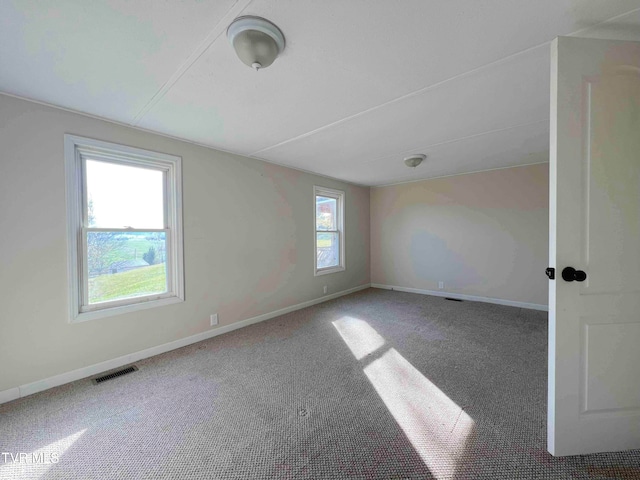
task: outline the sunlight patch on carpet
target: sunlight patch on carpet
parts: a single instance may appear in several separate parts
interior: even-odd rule
[[[416,451],[437,479],[453,478],[460,461],[464,455],[467,441],[474,428],[474,421],[454,402],[436,386],[425,377],[393,348],[363,369],[365,373],[390,412],[409,440]]]
[[[353,317],[345,316],[333,322],[333,324],[355,357],[359,360],[374,352],[385,344],[384,338],[378,334],[376,330],[371,327],[367,322]]]
[[[8,478],[38,480],[54,465],[63,461],[62,457],[67,450],[87,431],[84,429],[61,439],[53,442],[41,448],[31,452],[3,452],[0,461],[3,463],[0,467],[0,478]]]
[[[364,372],[389,411],[427,467],[438,480],[453,477],[464,456],[468,441],[476,424],[467,413],[421,373],[394,348],[390,348],[379,357],[364,368]],[[332,323],[357,360],[362,360],[385,345],[385,339],[364,320],[346,316]]]

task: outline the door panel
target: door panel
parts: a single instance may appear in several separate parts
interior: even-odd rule
[[[640,362],[640,351],[637,347],[640,343],[640,323],[629,318],[630,322],[626,323],[620,323],[625,319],[618,317],[610,317],[611,323],[591,323],[591,321],[599,321],[603,319],[590,318],[583,319],[584,331],[584,343],[583,354],[585,387],[584,392],[584,409],[582,413],[591,413],[601,411],[608,411],[614,413],[618,410],[640,409],[640,382],[611,382],[611,377],[630,378],[637,378]]]
[[[552,77],[550,161],[550,264],[560,272],[567,266],[587,272],[585,282],[565,281],[560,274],[549,285],[549,369],[548,448],[553,455],[567,455],[640,448],[640,43],[561,37],[554,41],[552,48]]]
[[[632,98],[640,98],[640,75],[623,72],[616,75],[604,75],[586,82],[584,111],[587,130],[586,135],[585,164],[587,184],[585,190],[587,194],[584,243],[586,254],[583,264],[591,270],[597,271],[598,275],[589,277],[580,294],[597,294],[627,291],[639,291],[640,279],[640,177],[640,134],[638,122],[640,111],[638,103],[627,101]]]

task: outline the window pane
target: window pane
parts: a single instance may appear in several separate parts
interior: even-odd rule
[[[138,229],[164,229],[164,203],[163,172],[158,170],[129,166],[94,160],[86,160],[88,226],[99,228],[119,228],[130,227]]]
[[[320,269],[339,265],[340,263],[339,233],[316,233],[317,237],[317,268]]]
[[[167,289],[166,264],[166,232],[88,232],[87,236],[89,304],[155,294],[165,293]]]
[[[337,200],[334,198],[320,196],[316,196],[316,230],[337,230],[337,220],[336,216],[337,206]]]

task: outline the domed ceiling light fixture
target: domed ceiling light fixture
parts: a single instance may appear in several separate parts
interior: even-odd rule
[[[242,16],[235,19],[229,26],[227,30],[227,37],[242,62],[257,71],[270,66],[285,48],[285,39],[283,34],[279,28],[271,22],[263,18],[254,16]]]
[[[408,167],[414,168],[421,164],[426,158],[426,155],[422,154],[416,154],[405,158],[404,161],[405,165]]]

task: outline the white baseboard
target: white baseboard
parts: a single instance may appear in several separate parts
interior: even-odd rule
[[[15,387],[7,390],[1,391],[0,392],[0,404],[4,403],[20,398],[20,392],[19,387]]]
[[[125,365],[198,342],[285,314],[372,287],[369,283],[360,286],[294,305],[240,321],[191,336],[105,361],[24,385],[0,391],[0,404],[4,403],[74,381],[93,376],[106,371],[118,368]]]
[[[467,295],[463,294],[440,291],[435,291],[404,287],[372,283],[370,287],[376,288],[401,291],[402,292],[414,293],[442,297],[446,297],[464,300],[496,304],[523,308],[542,311],[548,311],[548,305],[530,303],[487,297]]]

